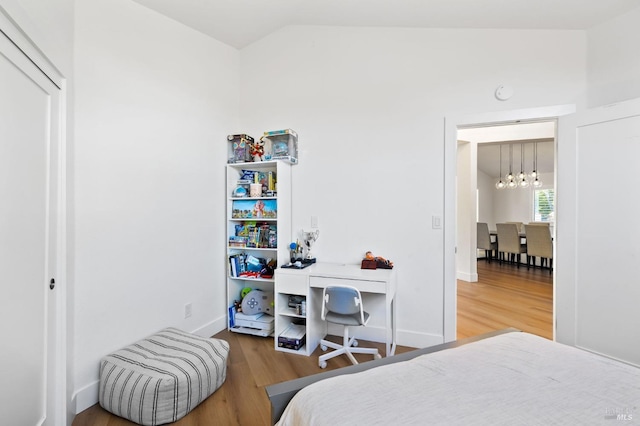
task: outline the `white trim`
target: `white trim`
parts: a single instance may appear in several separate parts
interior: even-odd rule
[[[65,79],[62,74],[58,69],[37,46],[34,42],[8,13],[7,10],[0,5],[0,28],[5,34],[42,72],[47,78],[53,82],[56,86],[62,90]]]
[[[456,236],[455,189],[457,138],[457,130],[461,127],[476,127],[524,121],[548,120],[574,113],[576,109],[574,104],[534,108],[461,115],[452,115],[445,117],[444,148],[444,235],[443,248],[444,252],[443,269],[443,333],[445,342],[456,340],[456,286]]]
[[[472,283],[473,282],[477,282],[478,280],[478,274],[476,273],[467,273],[457,272],[456,280],[460,280]]]
[[[47,412],[47,424],[64,425],[71,421],[67,417],[68,400],[67,393],[67,300],[68,296],[67,285],[67,237],[66,233],[67,209],[67,194],[66,190],[67,180],[66,120],[67,106],[67,93],[66,80],[53,64],[9,15],[4,8],[0,5],[0,29],[9,40],[24,56],[22,62],[33,69],[34,64],[44,77],[56,86],[58,91],[53,98],[57,98],[59,114],[57,123],[51,123],[58,136],[57,181],[57,214],[56,231],[57,235],[56,272],[56,286],[54,295],[56,306],[55,332],[56,340],[51,352],[47,356],[56,358],[56,370],[53,374],[55,378],[53,395],[49,394],[46,397],[55,399],[47,405],[54,408],[55,412]]]
[[[211,337],[227,328],[227,322],[226,311],[225,315],[214,320],[196,329],[190,332],[201,337]]]

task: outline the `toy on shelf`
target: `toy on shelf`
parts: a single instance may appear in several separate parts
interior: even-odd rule
[[[265,152],[271,152],[272,159],[279,159],[287,161],[292,164],[298,164],[298,135],[293,129],[283,129],[282,130],[268,131],[264,133],[262,138],[265,139],[265,144],[270,144],[272,149],[265,148]]]
[[[378,269],[376,268],[385,269],[392,269],[394,263],[382,257],[378,256],[374,256],[370,250],[365,253],[365,257],[362,261],[361,265],[361,269]]]
[[[248,135],[244,134],[236,134],[232,135],[227,135],[228,145],[228,163],[241,163],[251,161],[252,157],[250,155],[249,149],[254,142],[254,138]]]
[[[265,143],[262,137],[260,140],[252,142],[249,146],[251,156],[254,162],[259,162],[264,160],[265,154]]]

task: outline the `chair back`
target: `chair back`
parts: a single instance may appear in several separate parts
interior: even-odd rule
[[[523,222],[505,222],[508,224],[515,224],[517,226],[518,232],[524,232]]]
[[[518,227],[515,223],[496,223],[497,230],[498,252],[514,253],[518,254],[522,252],[519,232]]]
[[[323,307],[321,317],[323,321],[327,318],[327,314],[337,314],[338,316],[351,317],[355,319],[360,325],[366,324],[365,317],[365,313],[363,309],[361,294],[357,288],[348,286],[329,286],[324,288],[323,293]]]
[[[543,226],[550,227],[550,222],[529,222],[528,225],[532,225]]]
[[[525,225],[525,231],[527,242],[527,253],[529,256],[533,256],[551,259],[553,258],[553,249],[550,230],[548,226],[533,225]]]
[[[490,234],[489,229],[487,223],[483,223],[477,222],[477,248],[487,250],[493,250]]]

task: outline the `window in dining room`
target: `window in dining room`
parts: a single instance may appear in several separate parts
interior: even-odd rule
[[[537,189],[533,191],[534,197],[533,221],[546,222],[555,222],[555,193],[554,189]]]

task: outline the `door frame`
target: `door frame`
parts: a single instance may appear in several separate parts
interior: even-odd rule
[[[0,5],[0,37],[5,37],[22,52],[26,60],[31,64],[58,89],[58,102],[59,118],[51,126],[55,131],[58,141],[58,150],[55,162],[50,168],[56,171],[56,180],[57,204],[51,208],[56,208],[57,219],[54,225],[56,234],[55,291],[51,292],[49,298],[49,310],[53,305],[56,310],[52,327],[54,340],[49,342],[50,351],[47,356],[52,362],[52,371],[48,372],[47,395],[47,424],[56,425],[66,425],[68,416],[67,409],[68,404],[67,385],[67,296],[67,282],[67,177],[67,81],[58,69],[6,11]]]
[[[551,120],[574,113],[577,108],[574,104],[562,105],[472,114],[458,115],[452,115],[445,117],[444,154],[445,158],[444,173],[444,196],[443,281],[443,334],[445,342],[456,340],[457,322],[456,318],[457,310],[456,252],[456,184],[457,152],[457,133],[459,127],[470,127],[493,126],[509,123],[511,124],[522,121]],[[555,297],[554,299],[554,337],[555,335]],[[557,170],[558,159],[555,154],[555,165]],[[558,221],[561,217],[556,217],[556,229],[558,229]],[[557,134],[556,136],[556,151],[558,145]],[[554,184],[557,187],[557,173]],[[555,264],[554,273],[557,268]]]

